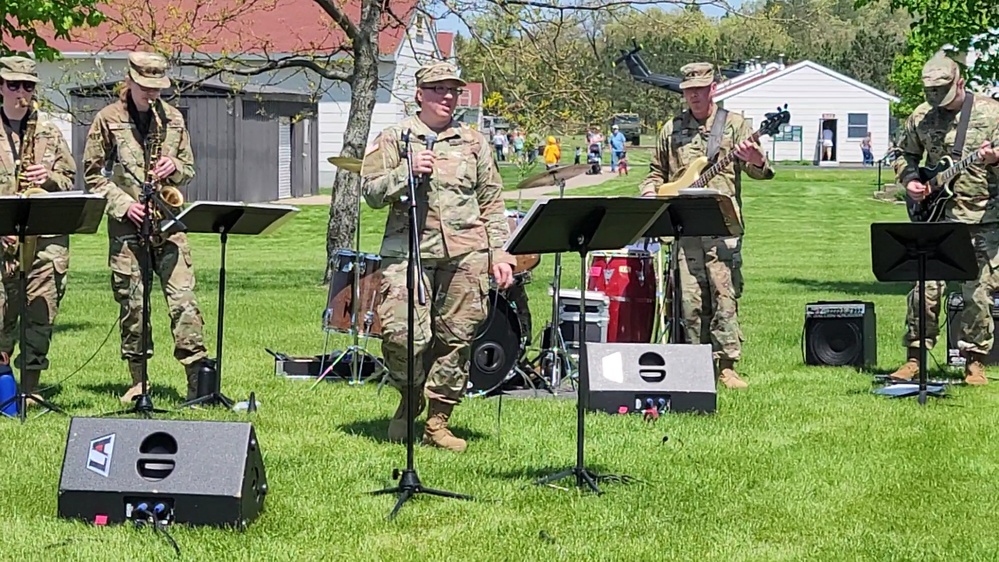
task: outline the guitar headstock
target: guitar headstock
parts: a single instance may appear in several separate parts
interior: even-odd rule
[[[777,111],[765,114],[765,118],[759,130],[761,136],[765,135],[772,136],[780,132],[782,125],[790,123],[790,114],[787,110],[787,103],[782,108],[778,106]]]

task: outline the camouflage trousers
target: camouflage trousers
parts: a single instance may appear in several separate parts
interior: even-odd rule
[[[464,395],[469,374],[472,342],[476,331],[488,314],[489,274],[488,252],[480,251],[449,259],[422,259],[423,277],[427,293],[426,305],[422,307],[417,299],[414,323],[414,382],[417,389],[423,387],[428,398],[458,405]],[[378,309],[382,324],[382,351],[391,385],[404,392],[407,380],[407,323],[409,311],[407,283],[407,262],[405,258],[383,258],[381,292],[384,297]]]
[[[962,283],[963,308],[958,318],[958,350],[986,355],[991,351],[994,343],[994,323],[992,315],[993,293],[999,289],[999,225],[975,225],[971,227],[972,240],[978,264],[978,275],[976,279]],[[926,281],[926,349],[933,349],[939,336],[939,320],[942,302],[946,297],[946,283],[941,281]],[[919,347],[919,293],[917,284],[907,296],[906,332],[903,337],[903,344],[907,347]]]
[[[685,341],[692,343],[711,344],[715,359],[739,360],[744,339],[738,320],[738,306],[737,299],[741,296],[743,285],[741,270],[741,237],[691,237],[680,239],[678,259]]]
[[[49,368],[48,354],[53,334],[53,325],[65,292],[69,259],[69,236],[61,236],[50,238],[39,238],[36,246],[35,257],[26,280],[28,304],[25,314],[25,339],[13,364],[19,369],[41,371]],[[23,303],[19,274],[20,260],[7,258],[4,265],[10,266],[11,274],[5,272],[0,293],[0,309],[3,315],[0,333],[0,351],[11,356],[20,336],[20,316]]]
[[[207,354],[203,339],[203,319],[195,297],[195,274],[193,269],[190,249],[185,233],[171,235],[161,246],[152,249],[152,272],[159,279],[168,309],[174,343],[174,357],[186,367],[204,358]],[[112,273],[111,282],[115,300],[120,306],[121,353],[124,360],[136,360],[141,358],[143,299],[142,261],[145,257],[145,253],[136,237],[111,238],[109,253],[109,265]],[[148,357],[153,355],[152,329],[150,320]]]

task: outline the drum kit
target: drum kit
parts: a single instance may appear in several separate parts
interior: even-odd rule
[[[515,256],[514,284],[506,290],[490,289],[489,312],[473,339],[467,396],[489,395],[508,385],[514,385],[518,376],[526,387],[542,387],[555,394],[563,379],[576,380],[572,368],[574,361],[559,327],[560,301],[561,255],[556,253],[552,289],[552,321],[543,329],[539,354],[532,361],[526,358],[532,339],[532,322],[525,286],[532,282],[533,271],[540,263],[540,254]],[[369,338],[382,339],[382,329],[378,309],[381,302],[381,256],[360,252],[360,196],[358,202],[355,248],[337,250],[332,258],[330,286],[326,310],[323,315],[323,328],[326,333],[325,358],[331,332],[352,336],[353,341],[330,365],[321,367],[320,381],[342,360],[350,358],[350,385],[378,378],[386,369],[382,360],[366,350]],[[656,303],[663,291],[656,283],[658,268],[653,269],[652,253],[647,244],[612,252],[593,252],[587,289],[603,293],[609,300],[607,342],[650,342],[654,332]],[[560,198],[564,196],[565,180],[587,171],[587,165],[554,168],[527,178],[518,184],[518,189],[558,185]],[[339,168],[360,172],[361,160],[334,156],[328,160]],[[525,215],[518,210],[506,210],[506,218],[512,233]]]

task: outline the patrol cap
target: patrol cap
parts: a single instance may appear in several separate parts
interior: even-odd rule
[[[714,67],[711,63],[703,62],[685,64],[680,70],[683,80],[680,85],[681,89],[704,87],[709,86],[714,83]]]
[[[170,87],[171,81],[167,76],[168,62],[164,57],[156,53],[144,52],[133,52],[128,55],[129,70],[128,74],[132,81],[145,88],[152,88],[161,89]]]
[[[416,75],[417,87],[427,84],[452,80],[458,82],[464,87],[467,83],[459,77],[457,68],[452,64],[444,62],[435,62],[423,66],[417,70]]]
[[[960,76],[960,70],[956,62],[951,59],[942,51],[938,51],[924,66],[922,72],[922,80],[926,99],[929,104],[937,107],[944,106],[952,102],[957,94],[957,83]]]
[[[36,62],[32,59],[20,56],[0,57],[0,78],[6,81],[23,81],[37,83],[39,82]]]

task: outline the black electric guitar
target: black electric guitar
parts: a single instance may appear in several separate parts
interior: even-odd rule
[[[919,181],[925,184],[930,188],[930,192],[922,201],[916,202],[907,196],[907,209],[910,220],[914,222],[937,222],[942,219],[947,202],[954,197],[953,185],[958,175],[963,172],[971,165],[981,162],[982,159],[978,149],[955,164],[949,156],[944,156],[934,167],[922,167],[918,169]]]

